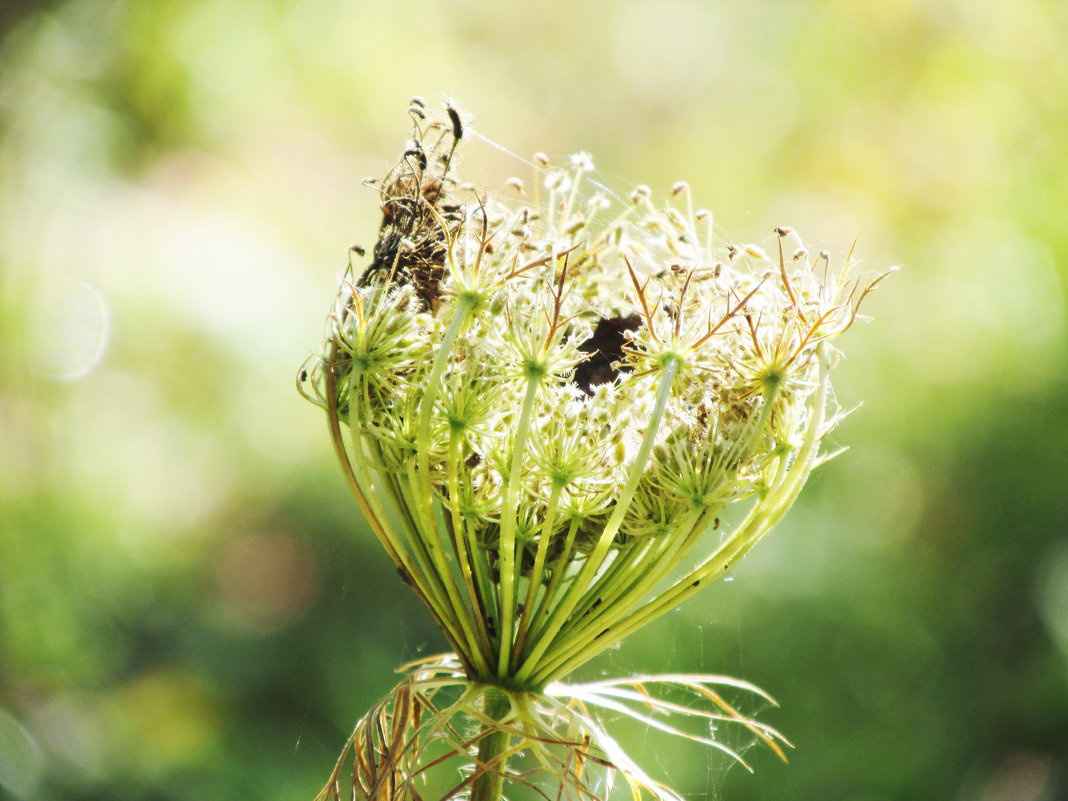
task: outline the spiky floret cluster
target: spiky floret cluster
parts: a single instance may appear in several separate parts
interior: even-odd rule
[[[515,178],[507,192],[494,195],[461,183],[452,174],[465,129],[455,109],[446,121],[426,124],[422,104],[415,104],[413,138],[400,162],[380,184],[384,221],[369,265],[358,277],[351,268],[340,288],[322,357],[302,377],[306,394],[327,410],[338,454],[357,500],[403,578],[430,608],[471,680],[535,693],[723,575],[784,516],[821,456],[820,441],[841,418],[828,384],[836,353],[831,343],[856,321],[860,303],[878,280],[865,284],[850,276],[850,258],[834,269],[826,253],[810,254],[793,230],[777,229],[775,253],[719,241],[708,212],[693,210],[688,186],[676,183],[667,202],[657,202],[645,186],[617,199],[591,181],[590,156],[581,153],[560,169],[538,154],[531,193]],[[737,526],[709,537],[729,503],[751,503]]]

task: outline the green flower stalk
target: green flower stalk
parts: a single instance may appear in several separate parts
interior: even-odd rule
[[[361,721],[321,798],[337,798],[347,752],[354,753],[353,791],[363,799],[424,799],[432,768],[459,759],[455,785],[438,788],[439,796],[498,801],[505,785],[555,783],[553,792],[570,797],[605,797],[611,787],[593,773],[621,774],[633,791],[667,801],[678,797],[625,755],[597,719],[597,710],[630,716],[660,730],[731,752],[714,734],[720,725],[739,725],[781,754],[782,735],[738,711],[723,692],[763,693],[744,682],[709,675],[642,676],[584,685],[562,684],[568,674],[724,575],[784,517],[814,468],[828,458],[820,443],[843,417],[830,389],[836,339],[857,321],[860,304],[883,276],[866,282],[851,275],[852,253],[836,268],[826,253],[810,254],[792,229],[775,229],[773,251],[719,241],[709,212],[694,209],[687,184],[675,184],[665,204],[643,186],[618,199],[591,180],[592,159],[580,153],[561,169],[536,155],[532,192],[517,178],[499,195],[462,183],[455,172],[466,129],[457,110],[431,123],[420,100],[412,104],[413,136],[398,165],[378,183],[384,221],[366,267],[347,271],[330,316],[324,352],[299,376],[302,392],[326,411],[337,454],[356,501],[401,576],[433,614],[454,653],[411,665],[399,686]],[[719,520],[731,504],[749,504],[738,524],[726,531]]]

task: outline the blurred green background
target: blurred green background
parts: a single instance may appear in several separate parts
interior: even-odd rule
[[[1058,0],[994,2],[895,0],[612,3],[330,2],[323,0],[27,0],[0,5],[0,798],[43,800],[311,799],[359,716],[396,681],[395,667],[444,643],[370,538],[336,468],[321,413],[296,395],[292,378],[317,343],[348,244],[373,244],[377,198],[360,180],[386,171],[405,142],[409,96],[455,97],[481,132],[519,154],[591,151],[607,184],[646,183],[661,192],[685,178],[728,238],[774,245],[772,226],[789,225],[841,258],[857,234],[865,268],[905,265],[866,305],[875,322],[851,331],[836,388],[843,406],[865,403],[834,436],[851,450],[819,472],[783,526],[726,582],[592,666],[590,675],[659,670],[726,672],[762,685],[783,705],[762,715],[796,742],[789,766],[753,749],[756,775],[693,755],[674,759],[645,731],[632,736],[694,799],[1051,801],[1068,798],[1068,413],[1065,313],[1068,264],[1068,5]]]

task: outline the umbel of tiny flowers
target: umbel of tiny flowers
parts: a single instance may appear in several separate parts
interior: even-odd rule
[[[617,773],[635,793],[667,801],[679,798],[626,755],[597,719],[598,708],[737,755],[715,734],[722,725],[737,725],[781,754],[782,735],[742,713],[727,696],[764,693],[743,681],[704,675],[637,676],[577,686],[561,682],[573,670],[722,577],[783,518],[814,468],[827,458],[820,443],[843,417],[829,386],[838,337],[852,326],[864,299],[883,276],[867,282],[851,275],[852,252],[836,267],[827,253],[810,254],[794,230],[775,228],[773,251],[719,241],[709,212],[693,209],[688,185],[679,182],[662,203],[644,186],[618,199],[591,180],[592,159],[579,153],[562,169],[536,154],[530,191],[516,178],[497,194],[461,182],[455,171],[466,128],[456,109],[432,122],[417,98],[409,109],[414,132],[399,162],[376,187],[384,214],[376,245],[358,271],[350,263],[328,322],[324,350],[298,376],[302,392],[325,410],[337,455],[356,502],[402,578],[432,613],[454,653],[414,663],[396,689],[361,720],[320,798],[340,798],[341,775],[351,750],[353,792],[361,799],[425,798],[431,769],[458,759],[455,781],[438,787],[439,796],[498,801],[507,782],[577,799],[607,797]],[[731,504],[749,504],[728,531],[719,522]]]

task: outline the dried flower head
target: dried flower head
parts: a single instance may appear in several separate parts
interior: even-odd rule
[[[524,182],[515,179],[499,194],[467,188],[455,174],[465,126],[451,106],[445,120],[427,123],[422,102],[412,106],[413,137],[396,167],[379,183],[383,221],[368,267],[346,274],[329,320],[325,350],[300,381],[307,395],[326,410],[339,457],[357,501],[403,578],[430,609],[456,654],[449,670],[475,685],[551,699],[562,677],[722,576],[783,518],[815,466],[826,459],[819,444],[842,417],[829,388],[837,338],[857,320],[860,303],[883,276],[867,283],[851,275],[851,253],[838,268],[823,255],[813,260],[795,231],[776,228],[771,255],[758,246],[717,240],[709,212],[694,212],[688,184],[679,181],[663,203],[642,185],[620,201],[590,181],[592,158],[581,152],[560,169],[538,154],[528,202]],[[487,798],[496,774],[483,754],[489,735],[469,755],[482,770],[473,792]],[[707,546],[727,505],[749,503],[740,523]],[[507,718],[507,703],[491,715],[483,701],[483,720]]]

